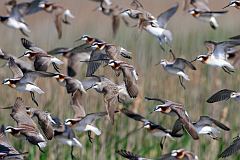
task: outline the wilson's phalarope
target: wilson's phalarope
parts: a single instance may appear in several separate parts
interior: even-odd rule
[[[153,136],[162,138],[161,142],[160,144],[162,149],[166,138],[168,137],[172,139],[175,138],[180,137],[183,135],[181,134],[173,134],[172,130],[166,129],[160,125],[156,124],[153,122],[140,115],[135,113],[131,111],[126,108],[122,108],[120,111],[128,117],[137,121],[139,121],[143,123],[143,127],[141,128],[146,128],[150,134],[154,135]]]
[[[173,74],[178,75],[181,86],[185,89],[185,86],[183,84],[183,79],[187,80],[188,81],[190,80],[188,76],[184,71],[185,68],[187,67],[193,70],[196,70],[195,66],[190,62],[182,58],[175,58],[175,56],[171,50],[170,49],[171,55],[172,53],[173,59],[175,61],[170,62],[166,60],[165,59],[161,60],[159,64],[161,64],[163,66],[164,70],[168,72],[169,73]]]
[[[224,9],[228,7],[235,7],[236,9],[240,9],[240,1],[238,0],[231,0],[227,6],[226,6],[222,8]]]
[[[236,45],[237,47],[240,43],[239,40],[231,40],[216,43],[218,42],[209,41],[205,41],[205,45],[208,51],[206,55],[200,55],[195,58],[192,62],[198,60],[196,61],[201,61],[202,63],[217,67],[221,67],[224,71],[230,74],[232,72],[234,72],[234,66],[232,65],[227,61],[231,54],[235,54],[230,51],[233,50]]]
[[[15,127],[7,126],[5,130],[6,133],[10,133],[15,136],[20,135],[24,136],[28,142],[29,142],[34,145],[37,145],[42,152],[42,149],[46,147],[47,143],[43,136],[40,132],[35,123],[31,118],[26,112],[26,108],[23,101],[20,97],[17,97],[17,98],[14,105],[12,109],[11,117],[17,122],[17,127]]]
[[[216,19],[217,16],[220,16],[227,13],[229,11],[206,11],[200,10],[196,8],[192,9],[191,8],[188,12],[195,18],[205,22],[209,22],[211,27],[214,29],[217,29],[219,26]]]
[[[168,100],[164,100],[157,98],[153,98],[145,97],[146,100],[150,100],[157,101],[162,103],[161,105],[157,105],[154,109],[153,111],[156,112],[160,112],[169,115],[174,116],[178,116],[179,121],[181,122],[184,127],[192,137],[194,140],[198,140],[199,138],[198,134],[189,117],[187,112],[182,104],[176,103]]]
[[[225,101],[231,98],[232,99],[236,100],[236,101],[240,102],[240,92],[235,92],[237,91],[226,89],[222,89],[224,90],[221,90],[217,92],[209,98],[208,98],[207,102],[209,103],[213,103],[225,100]]]

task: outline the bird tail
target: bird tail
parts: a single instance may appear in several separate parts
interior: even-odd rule
[[[189,81],[190,80],[188,75],[181,71],[177,73],[177,75],[182,76],[185,80]]]
[[[100,130],[96,127],[92,125],[87,125],[85,130],[87,131],[91,131],[95,133],[95,134],[99,136],[100,134],[101,136],[101,130]]]
[[[66,9],[64,12],[64,16],[72,18],[76,18],[75,17],[71,12],[69,9]]]
[[[219,26],[217,22],[215,17],[212,17],[210,20],[210,25],[213,29],[217,29]]]

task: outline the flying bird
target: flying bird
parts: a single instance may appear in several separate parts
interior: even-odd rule
[[[224,90],[221,90],[212,95],[210,98],[208,98],[207,102],[209,103],[213,103],[225,100],[225,101],[229,99],[233,99],[239,102],[240,102],[240,93],[233,90],[226,89],[222,89]]]

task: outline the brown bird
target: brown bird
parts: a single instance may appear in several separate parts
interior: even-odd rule
[[[9,142],[6,136],[5,132],[5,128],[2,124],[0,131],[0,159],[7,160],[16,160],[14,159],[22,160],[24,159],[23,155],[27,154],[27,152],[25,153],[19,153]]]
[[[153,98],[145,97],[146,100],[150,100],[157,101],[162,103],[162,105],[158,105],[154,108],[154,112],[160,112],[169,115],[174,116],[178,116],[179,121],[180,121],[189,134],[191,135],[194,140],[198,140],[199,138],[198,134],[190,119],[190,118],[183,105],[178,103],[173,102],[168,100],[164,100],[157,98]]]
[[[57,73],[56,73],[54,77],[58,81],[60,85],[65,87],[67,91],[68,95],[69,93],[73,94],[78,90],[84,93],[86,93],[86,92],[81,82],[80,80],[79,82],[79,80],[68,76],[63,74]]]
[[[66,24],[70,24],[70,21],[69,23],[68,18],[72,18],[73,20],[74,16],[70,11],[69,9],[66,9],[62,6],[58,4],[49,2],[43,2],[39,4],[39,7],[46,11],[47,12],[55,15],[55,26],[57,30],[58,34],[58,38],[61,39],[62,37],[62,23]]]
[[[108,64],[110,66],[111,66],[114,71],[116,71],[116,76],[119,76],[122,71],[123,75],[123,80],[125,83],[126,88],[131,98],[136,98],[138,94],[138,88],[137,84],[138,76],[136,71],[134,67],[134,66],[131,65],[123,61],[120,61],[110,60]]]
[[[26,112],[26,106],[25,106],[23,101],[22,98],[18,97],[17,98],[14,105],[12,109],[12,113],[10,115],[17,123],[17,127],[7,126],[5,130],[5,132],[10,133],[14,136],[24,136],[28,142],[34,145],[37,145],[42,152],[42,149],[46,147],[47,143],[43,136],[40,132],[35,123],[31,118]]]
[[[190,9],[190,5],[191,6],[200,10],[205,11],[210,11],[210,9],[208,5],[208,0],[184,0],[184,11],[186,11]]]
[[[46,72],[50,64],[52,63],[53,66],[56,71],[59,72],[59,67],[58,69],[57,65],[62,65],[63,63],[62,61],[57,58],[53,56],[48,54],[47,52],[40,48],[35,45],[35,44],[24,38],[21,38],[22,45],[28,50],[21,56],[18,58],[25,57],[23,56],[28,57],[29,60],[33,61],[34,65],[34,69],[37,71],[44,71]]]
[[[117,111],[118,103],[119,90],[118,86],[110,81],[100,81],[102,82],[97,82],[93,85],[92,89],[93,88],[97,91],[101,93],[103,93],[104,97],[104,101],[107,113],[108,113],[109,118],[113,125],[114,121],[114,116],[116,109]]]
[[[131,59],[131,52],[128,51],[122,47],[111,44],[105,43],[106,42],[101,43],[97,42],[94,42],[91,46],[91,48],[95,49],[91,52],[90,59],[88,65],[86,76],[89,77],[91,77],[101,65],[102,63],[103,62],[108,63],[110,59],[117,60],[119,60],[120,57]]]
[[[40,125],[41,129],[48,140],[51,140],[54,136],[54,130],[52,124],[53,123],[55,123],[52,118],[50,113],[41,110],[36,108],[27,107],[26,109],[27,115],[28,113],[31,117],[32,118],[37,117],[38,123]]]

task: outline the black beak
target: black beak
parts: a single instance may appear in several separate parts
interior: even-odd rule
[[[75,42],[81,41],[82,39],[82,37],[74,41]]]
[[[12,109],[13,107],[14,106],[10,106],[1,108],[0,109]]]
[[[19,60],[20,58],[24,57],[24,54],[18,57]]]
[[[190,61],[191,63],[196,61],[197,60],[197,56],[194,60]]]
[[[231,5],[233,4],[231,3],[226,6],[221,9],[226,9],[227,8]]]

